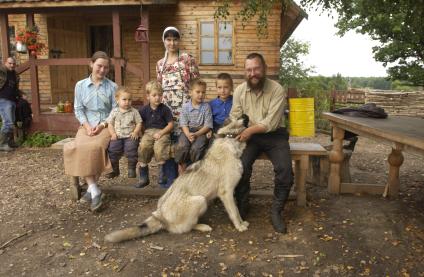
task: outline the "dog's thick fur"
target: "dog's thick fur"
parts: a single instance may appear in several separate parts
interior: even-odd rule
[[[234,199],[233,192],[241,177],[243,169],[240,158],[246,144],[233,138],[245,129],[246,119],[232,120],[218,131],[218,135],[226,136],[222,138],[216,138],[204,158],[188,167],[185,173],[178,177],[173,184],[159,200],[157,210],[139,226],[137,226],[115,231],[105,236],[105,240],[109,242],[119,242],[136,238],[152,234],[164,229],[172,233],[183,233],[188,232],[193,229],[201,231],[212,231],[211,227],[205,224],[198,224],[199,217],[206,212],[208,202],[217,197],[221,199],[228,214],[236,229],[241,232],[247,230],[248,222],[242,220]]]

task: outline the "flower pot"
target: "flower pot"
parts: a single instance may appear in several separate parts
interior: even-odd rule
[[[16,51],[20,53],[25,53],[27,52],[27,48],[26,44],[22,43],[21,41],[17,41],[16,44]]]

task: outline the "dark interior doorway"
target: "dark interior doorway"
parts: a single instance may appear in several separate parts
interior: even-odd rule
[[[90,27],[90,56],[92,55],[97,51],[103,51],[108,54],[109,57],[113,57],[113,32],[112,25],[95,25]],[[115,80],[114,72],[114,68],[112,65],[107,76],[110,80]]]

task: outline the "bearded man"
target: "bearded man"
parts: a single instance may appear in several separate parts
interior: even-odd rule
[[[251,53],[246,57],[245,64],[245,77],[246,81],[237,87],[233,94],[233,106],[229,116],[232,118],[238,118],[243,114],[249,115],[249,127],[242,132],[237,138],[241,141],[247,141],[247,146],[243,153],[241,158],[243,166],[243,175],[235,190],[235,196],[241,217],[245,220],[249,206],[250,179],[251,177],[253,164],[261,153],[265,153],[272,163],[274,168],[275,175],[274,182],[274,195],[271,212],[271,218],[272,224],[276,232],[282,233],[286,233],[287,229],[282,216],[282,212],[289,195],[290,190],[293,183],[293,177],[292,164],[288,140],[289,136],[285,126],[284,110],[286,99],[286,93],[282,86],[276,82],[266,77],[266,71],[267,67],[264,59],[262,55],[258,53]]]

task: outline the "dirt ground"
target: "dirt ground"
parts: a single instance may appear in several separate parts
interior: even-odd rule
[[[208,233],[192,232],[181,235],[173,235],[163,232],[145,238],[114,245],[103,242],[104,235],[115,229],[140,223],[155,209],[157,198],[114,196],[107,196],[105,208],[100,213],[91,213],[87,206],[70,201],[68,179],[63,172],[62,152],[58,150],[22,148],[13,153],[0,153],[0,276],[214,276],[218,275],[237,276],[424,276],[424,158],[404,153],[405,160],[401,170],[401,193],[398,199],[385,199],[380,196],[354,195],[333,196],[328,194],[325,186],[308,185],[309,202],[307,208],[298,208],[292,200],[285,211],[289,231],[286,236],[273,232],[269,217],[271,198],[254,197],[248,220],[250,224],[248,231],[239,234],[231,224],[219,201],[213,202],[201,221],[211,225],[214,231]],[[388,174],[386,158],[390,148],[361,137],[351,160],[352,176],[355,181],[384,183]],[[255,165],[253,188],[272,189],[272,165],[262,160]],[[126,183],[130,185],[136,181],[120,177],[112,181],[101,180],[101,184]],[[328,145],[330,139],[325,135],[320,135],[312,139]]]

